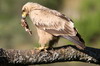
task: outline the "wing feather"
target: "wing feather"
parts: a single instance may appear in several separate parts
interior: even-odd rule
[[[68,18],[66,17],[62,14],[61,13],[54,10],[46,9],[38,9],[40,10],[35,10],[31,12],[31,15],[34,15],[34,17],[30,16],[33,18],[31,18],[35,23],[36,26],[40,29],[50,33],[53,35],[57,36],[64,35],[75,36],[77,32],[74,30],[74,26],[72,21]]]

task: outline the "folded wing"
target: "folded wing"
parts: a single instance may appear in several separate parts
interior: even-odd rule
[[[74,24],[71,19],[68,18],[62,14],[54,10],[46,9],[40,9],[35,12],[34,10],[33,12],[36,13],[34,14],[32,15],[35,15],[35,16],[34,17],[35,24],[38,28],[47,32],[55,36],[61,36],[77,44],[82,48],[84,48],[85,47],[84,42],[80,35],[78,33],[74,26]],[[36,15],[35,14],[38,13],[36,14],[38,15]]]

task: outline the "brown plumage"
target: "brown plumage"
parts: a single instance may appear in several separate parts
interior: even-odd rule
[[[59,12],[58,11],[47,8],[41,5],[36,3],[29,2],[25,4],[22,8],[22,18],[25,19],[25,18],[28,14],[30,18],[35,26],[36,26],[38,35],[39,37],[39,42],[41,46],[41,47],[45,47],[45,43],[46,45],[49,41],[49,46],[47,47],[52,47],[53,45],[54,44],[58,42],[60,36],[61,37],[62,37],[71,41],[75,43],[78,48],[83,49],[85,48],[85,43],[83,39],[82,39],[80,35],[75,28],[74,25],[73,21],[69,18]]]

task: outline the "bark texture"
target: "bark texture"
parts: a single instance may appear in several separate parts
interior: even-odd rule
[[[17,65],[18,66],[18,64],[20,65],[24,64],[23,65],[40,64],[45,64],[59,62],[75,61],[77,61],[91,63],[100,65],[100,49],[90,48],[92,47],[86,47],[86,49],[84,50],[80,50],[74,46],[72,45],[68,45],[66,46],[58,47],[51,49],[47,49],[47,51],[40,51],[35,49],[29,50],[24,50],[8,49],[2,49],[1,47],[0,52],[0,64],[1,64],[0,66],[10,64],[15,64],[14,66],[17,64]]]

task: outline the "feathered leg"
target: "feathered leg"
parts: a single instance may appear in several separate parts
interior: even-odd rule
[[[58,43],[59,39],[59,36],[54,36],[52,40],[49,41],[49,46],[47,47],[52,48],[54,44]]]
[[[47,50],[45,49],[49,47],[47,46],[46,48],[46,44],[51,40],[52,40],[53,36],[50,34],[42,30],[37,28],[37,30],[39,38],[39,43],[40,45],[39,50],[43,50],[41,49]]]

